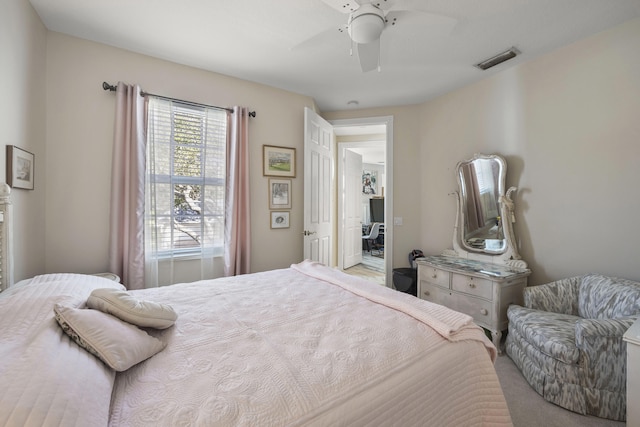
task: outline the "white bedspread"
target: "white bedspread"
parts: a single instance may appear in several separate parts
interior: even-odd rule
[[[306,262],[291,268],[229,278],[136,291],[137,297],[173,305],[179,318],[173,328],[152,333],[169,344],[164,351],[116,376],[112,400],[110,425],[115,426],[284,426],[309,425],[488,426],[511,425],[509,414],[492,362],[496,350],[469,317],[399,292],[366,282],[316,264]]]
[[[173,328],[149,331],[168,344],[165,350],[124,372],[115,374],[98,359],[76,345],[60,330],[53,317],[54,303],[82,307],[93,288],[122,286],[95,276],[64,274],[43,275],[23,282],[0,294],[0,426],[295,426],[302,425],[325,426],[490,426],[511,425],[508,410],[491,360],[496,350],[468,316],[306,261],[288,269],[132,292],[138,297],[172,305],[179,315]]]
[[[75,344],[60,328],[53,317],[53,307],[56,302],[72,306],[82,306],[93,289],[110,287],[123,288],[117,283],[100,277],[68,274],[53,274],[37,277],[15,285],[0,294],[0,426],[22,427],[61,426],[70,427],[107,426],[110,399],[115,373],[100,361]]]

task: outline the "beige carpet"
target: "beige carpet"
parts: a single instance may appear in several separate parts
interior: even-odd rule
[[[618,422],[574,413],[546,401],[531,388],[512,361],[505,353],[497,358],[495,366],[511,415],[514,427],[618,427],[625,426],[625,422]]]

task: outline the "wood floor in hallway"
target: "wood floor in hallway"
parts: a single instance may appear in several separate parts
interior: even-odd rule
[[[383,257],[373,256],[368,252],[363,252],[363,262],[344,270],[345,273],[356,276],[361,277],[379,284],[385,285],[385,270],[384,259]]]

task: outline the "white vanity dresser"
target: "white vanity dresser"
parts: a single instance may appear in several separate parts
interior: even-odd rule
[[[507,330],[507,307],[511,304],[517,304],[522,305],[522,292],[527,283],[528,270],[516,269],[506,266],[461,258],[445,256],[430,256],[418,261],[418,292],[420,298],[443,305],[473,317],[476,324],[480,325],[491,332],[493,344],[499,348],[503,330]]]
[[[510,195],[516,190],[513,186],[505,193],[506,161],[498,155],[477,155],[473,158],[459,163],[456,168],[459,187],[457,216],[454,227],[453,250],[445,250],[442,255],[430,256],[416,260],[418,267],[418,297],[445,306],[472,316],[476,323],[490,331],[494,345],[500,350],[501,333],[508,328],[507,309],[510,304],[523,304],[523,289],[531,272],[518,253],[512,225],[515,221],[514,203]]]

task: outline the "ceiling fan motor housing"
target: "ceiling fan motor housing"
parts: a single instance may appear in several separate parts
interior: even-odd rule
[[[383,11],[371,4],[363,4],[355,11],[350,15],[348,25],[348,32],[351,38],[355,43],[362,44],[366,44],[378,40],[385,26],[385,19]]]

